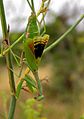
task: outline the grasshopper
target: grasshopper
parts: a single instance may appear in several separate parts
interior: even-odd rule
[[[49,39],[49,35],[46,34],[42,36],[40,34],[38,26],[37,21],[36,15],[33,13],[32,13],[29,19],[29,20],[25,33],[24,41],[23,45],[24,43],[24,48],[25,56],[27,63],[28,66],[32,72],[34,76],[37,83],[37,85],[39,93],[38,97],[35,98],[38,100],[40,100],[44,98],[43,94],[42,93],[42,88],[38,73],[39,62],[40,62],[43,51]]]
[[[37,97],[35,98],[38,100],[40,100],[44,98],[42,90],[41,82],[39,78],[38,71],[39,64],[42,56],[42,54],[46,45],[47,45],[49,39],[49,35],[47,34],[45,34],[45,21],[44,24],[44,29],[43,33],[40,33],[40,29],[38,20],[36,15],[34,11],[36,10],[34,10],[31,14],[31,16],[29,18],[25,33],[23,44],[24,44],[24,48],[25,56],[27,63],[27,65],[32,72],[34,76],[37,83],[38,91],[39,93]],[[43,15],[42,8],[43,7],[44,10],[44,5],[42,2],[42,7],[41,8],[39,13],[38,11],[38,15],[40,15],[41,12]],[[44,22],[44,19],[43,20]]]

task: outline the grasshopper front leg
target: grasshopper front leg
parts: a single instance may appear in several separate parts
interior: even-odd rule
[[[35,78],[35,79],[37,82],[38,89],[39,93],[40,94],[36,97],[34,98],[37,99],[39,101],[43,99],[44,98],[42,88],[41,82],[39,78],[38,71],[34,71],[36,72],[33,72],[33,74]]]

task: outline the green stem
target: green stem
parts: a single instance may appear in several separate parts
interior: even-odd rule
[[[31,0],[32,8],[32,9],[35,14],[34,2],[35,1]]]
[[[33,74],[35,78],[35,79],[37,82],[39,93],[40,97],[42,94],[42,88],[40,80],[38,75],[38,71],[34,71],[36,72],[33,72]]]
[[[10,89],[12,94],[11,99],[10,106],[9,110],[8,119],[13,119],[14,115],[15,108],[16,104],[16,99],[14,95],[16,92],[15,87],[14,76],[13,72],[9,69],[10,67],[13,71],[12,59],[11,61],[11,55],[10,50],[9,53],[8,51],[5,57],[6,57],[6,63],[8,68],[9,66],[8,71],[9,79]],[[9,45],[9,34],[7,30],[7,26],[6,21],[5,13],[4,9],[3,0],[0,0],[0,15],[2,28],[3,36],[3,40],[6,39],[8,43],[7,45]],[[4,47],[5,49],[5,46]]]
[[[32,7],[29,1],[29,0],[27,0],[28,3],[30,8],[31,8],[32,11]]]
[[[1,22],[2,28],[3,36],[4,40],[6,36],[7,38],[7,26],[5,18],[5,14],[3,6],[3,0],[0,0],[0,14]]]
[[[78,20],[77,20],[75,24],[70,27],[62,36],[49,46],[44,50],[44,54],[45,53],[48,51],[49,51],[57,45],[58,45],[58,43],[64,39],[73,29],[74,31],[74,29],[84,18],[84,14],[82,15],[81,16]]]
[[[8,46],[10,47],[6,49],[3,53],[4,56],[10,49],[11,49],[19,42],[22,40],[23,40],[24,34],[23,34],[10,46]]]
[[[40,8],[36,16],[37,17],[40,15],[41,11],[44,6],[44,1],[42,1]]]
[[[39,101],[43,99],[44,99],[44,95],[43,94],[41,82],[38,75],[38,71],[33,71],[35,72],[32,72],[34,76],[37,83],[39,94],[37,97],[34,98]]]
[[[8,119],[13,119],[14,117],[15,108],[16,104],[16,99],[14,95],[13,96],[12,94],[10,103],[9,112]]]
[[[43,15],[41,20],[40,23],[41,24],[46,14],[46,13],[45,11],[44,15]],[[47,4],[46,8],[50,8],[49,7],[51,0],[49,0]],[[41,9],[41,8],[40,7],[40,9]],[[39,13],[38,14],[39,16]]]
[[[28,4],[34,14],[35,12],[34,4],[33,0],[31,0],[31,5],[29,1],[30,0],[27,0]]]
[[[4,57],[2,56],[4,55],[11,49],[18,43],[22,40],[23,40],[24,34],[22,34],[15,42],[4,51],[3,50],[3,54],[0,54],[0,57]]]

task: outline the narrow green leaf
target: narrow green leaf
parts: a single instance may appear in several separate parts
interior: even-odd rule
[[[22,86],[24,80],[20,80],[20,81],[17,87],[16,94],[16,96],[18,99]]]
[[[24,80],[25,80],[27,85],[29,89],[33,92],[33,88],[36,88],[36,83],[31,77],[26,75],[24,78]]]
[[[31,84],[35,89],[36,87],[36,83],[32,78],[31,76],[27,75],[26,74],[24,80]]]
[[[31,76],[27,75],[25,76],[30,79],[31,83],[33,86],[34,87],[36,88],[36,81],[34,80],[33,79]]]

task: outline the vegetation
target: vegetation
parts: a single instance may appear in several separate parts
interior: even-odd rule
[[[82,33],[78,33],[75,29],[75,28],[84,18],[84,14],[80,16],[80,17],[71,27],[67,25],[64,21],[68,20],[62,16],[62,14],[58,17],[56,21],[51,24],[53,25],[45,27],[45,22],[44,18],[47,12],[50,2],[50,0],[42,0],[41,6],[39,10],[40,11],[35,11],[34,4],[33,0],[31,0],[31,2],[28,0],[27,1],[30,7],[32,12],[28,23],[26,28],[24,32],[21,36],[16,34],[11,34],[13,35],[9,36],[10,28],[10,26],[7,26],[5,13],[4,9],[3,0],[1,0],[0,3],[0,16],[3,35],[3,41],[1,44],[1,51],[0,58],[2,58],[5,56],[7,68],[8,68],[9,83],[10,85],[11,99],[10,103],[9,112],[6,112],[4,117],[2,113],[2,117],[10,119],[13,119],[16,106],[16,101],[20,100],[19,99],[19,96],[22,89],[27,92],[30,92],[36,100],[32,99],[28,100],[24,103],[21,103],[20,105],[22,109],[23,115],[21,118],[32,119],[46,119],[46,118],[43,114],[44,109],[43,105],[40,104],[35,101],[37,100],[41,100],[44,98],[43,94],[41,81],[38,74],[39,64],[41,57],[37,56],[34,51],[33,47],[30,47],[31,44],[35,45],[34,42],[38,43],[36,45],[43,43],[44,47],[47,43],[50,35],[50,39],[48,47],[42,50],[42,53],[39,55],[45,55],[45,57],[43,61],[47,60],[47,56],[48,58],[48,64],[49,62],[49,58],[52,64],[57,67],[53,67],[54,73],[53,80],[51,86],[44,86],[45,91],[50,93],[45,94],[49,96],[54,98],[57,97],[63,102],[67,102],[68,101],[69,103],[74,102],[76,98],[78,99],[80,89],[81,85],[79,81],[79,79],[83,79],[83,70],[84,72],[83,63],[83,44],[79,41],[82,41],[83,37],[84,37]],[[68,109],[67,119],[72,119],[73,111],[71,114]],[[16,74],[13,65],[19,69],[19,73],[17,74]],[[38,16],[41,15],[42,13],[42,17],[41,21],[38,21]],[[34,79],[30,76],[29,71],[30,70],[31,71],[34,77]],[[60,44],[57,44],[64,39],[67,39]],[[42,30],[42,23],[44,24],[44,28]],[[53,32],[52,28],[56,29],[57,30]],[[16,85],[16,79],[18,79],[18,83]],[[61,35],[60,39],[57,37]],[[24,68],[25,66],[25,71],[23,72]],[[53,40],[54,38],[58,40]],[[82,115],[81,119],[84,117]],[[39,51],[36,53],[39,54]],[[13,60],[11,59],[13,56]],[[59,45],[56,47],[54,46]],[[45,33],[46,31],[47,35]],[[66,29],[69,28],[68,30]],[[74,30],[73,32],[71,31]],[[16,75],[15,77],[13,76]],[[6,100],[5,103],[6,105]]]

